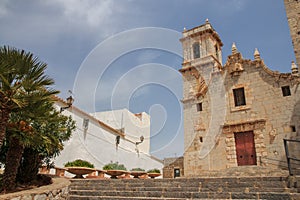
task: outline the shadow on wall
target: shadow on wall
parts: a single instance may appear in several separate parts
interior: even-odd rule
[[[297,138],[293,138],[291,139],[296,139],[300,140],[300,100],[298,100],[294,107],[293,113],[291,117],[291,121],[292,129],[294,129],[293,131],[297,132],[296,133],[295,137]],[[296,88],[297,88],[300,86],[298,85]],[[297,93],[297,92],[298,91],[294,92]],[[299,153],[300,155],[300,150]],[[297,95],[296,93],[295,95]]]
[[[300,100],[298,100],[294,107],[293,113],[291,117],[291,127],[293,134],[290,139],[295,139],[299,141],[300,141]],[[300,159],[300,142],[289,142],[288,145],[289,153],[291,157],[298,159]],[[293,173],[298,174],[300,174],[300,163],[299,161],[291,160],[290,162]],[[297,95],[297,90],[295,91],[295,95]],[[296,89],[298,88],[299,84],[296,88]]]

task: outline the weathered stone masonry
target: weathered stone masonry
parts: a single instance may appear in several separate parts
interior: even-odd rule
[[[298,0],[284,0],[289,27],[293,45],[296,58],[296,62],[299,67],[300,63],[300,1]]]
[[[208,21],[203,25],[189,30],[184,30],[182,40],[184,60],[180,71],[183,76],[183,99],[185,151],[184,156],[184,176],[194,176],[206,170],[217,170],[244,165],[251,165],[266,166],[272,168],[281,168],[286,166],[285,154],[283,144],[283,138],[300,138],[300,133],[300,105],[299,85],[300,81],[298,67],[292,63],[292,73],[280,73],[269,69],[264,63],[257,48],[254,52],[254,60],[244,59],[233,43],[232,54],[228,56],[226,63],[222,66],[222,43],[219,36]],[[295,150],[298,154],[300,154],[300,150]]]

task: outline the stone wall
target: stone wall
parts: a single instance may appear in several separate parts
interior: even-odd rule
[[[300,12],[299,14],[300,6],[300,1],[298,0],[284,0],[285,7],[288,20],[289,27],[292,40],[297,64],[300,65]]]
[[[180,177],[184,176],[184,167],[183,162],[184,164],[184,158],[182,157],[178,157],[180,158],[168,158],[164,159],[163,177],[164,178],[174,178],[174,171],[175,169],[179,169],[180,171]]]

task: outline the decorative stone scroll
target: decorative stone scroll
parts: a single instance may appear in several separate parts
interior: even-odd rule
[[[200,74],[199,72],[195,67],[191,66],[189,67],[184,68],[180,70],[179,71],[185,76],[193,76],[196,80],[196,84],[195,85],[191,85],[191,87],[189,90],[189,95],[193,96],[194,97],[198,98],[205,95],[208,89],[208,87],[204,79]]]

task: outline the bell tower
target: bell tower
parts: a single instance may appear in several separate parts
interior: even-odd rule
[[[183,37],[179,40],[182,42],[184,63],[194,60],[204,58],[208,56],[213,56],[221,65],[222,63],[222,53],[221,48],[223,45],[219,36],[207,19],[205,24],[202,25],[189,30],[184,29],[183,33]]]
[[[299,67],[300,65],[300,30],[299,32],[300,24],[300,15],[299,11],[300,7],[300,1],[296,0],[290,1],[292,0],[284,0],[285,7],[289,26],[290,30],[290,34],[292,39],[293,46],[296,59],[296,63]]]
[[[211,100],[209,92],[213,86],[213,82],[214,74],[218,73],[222,71],[222,42],[217,32],[213,28],[207,19],[204,24],[189,30],[184,29],[183,36],[180,40],[183,48],[183,60],[182,67],[179,71],[182,73],[183,79],[183,97],[182,101],[183,105],[184,133],[184,144],[185,148],[184,159],[184,172],[188,177],[189,173],[193,173],[197,174],[197,170],[209,168],[209,162],[206,162],[208,153],[206,149],[210,149],[205,145],[212,146],[215,144],[210,144],[210,136],[206,133],[210,123],[209,119],[211,115]]]

